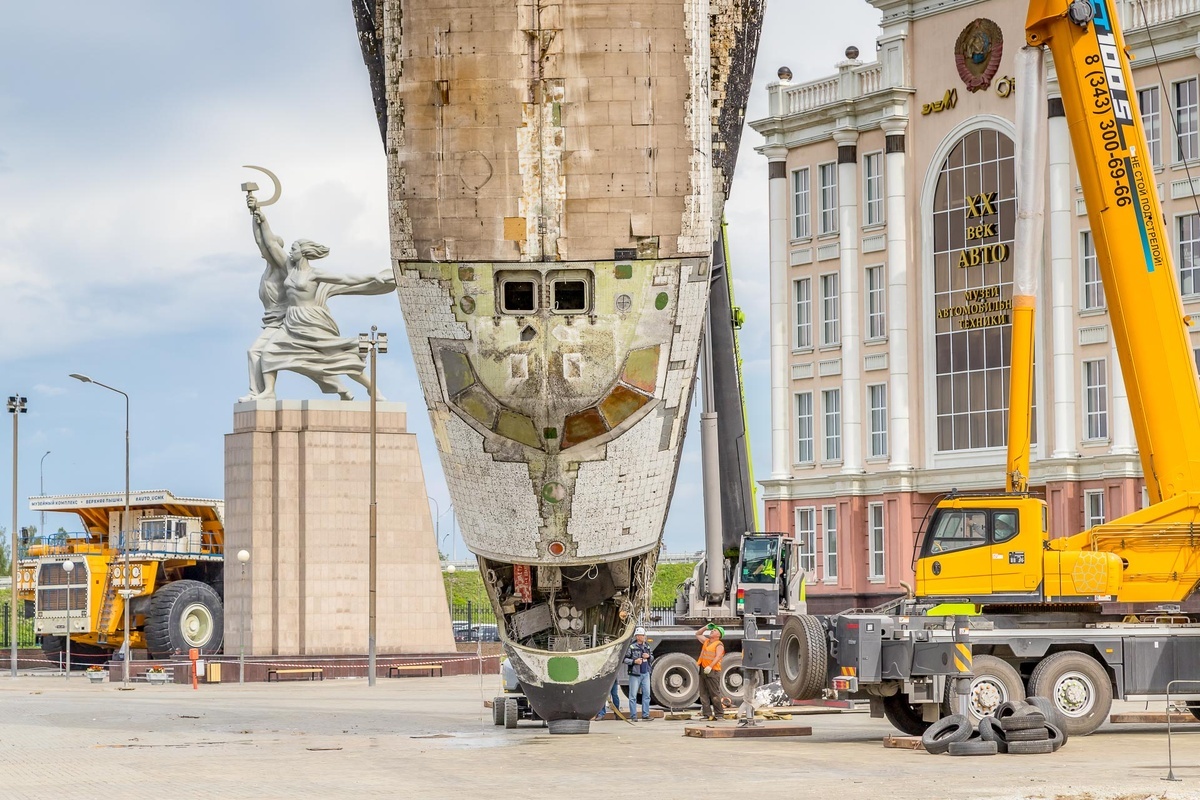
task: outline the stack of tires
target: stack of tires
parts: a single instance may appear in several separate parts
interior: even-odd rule
[[[1030,697],[1023,701],[1009,701],[1000,705],[993,716],[983,717],[975,730],[969,718],[959,714],[948,716],[931,725],[922,736],[922,743],[927,752],[934,754],[948,753],[953,756],[993,755],[998,753],[1021,754],[1045,754],[1055,752],[1065,744],[1067,737],[1065,719],[1047,698]]]

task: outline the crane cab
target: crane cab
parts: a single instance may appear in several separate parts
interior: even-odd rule
[[[952,496],[940,501],[920,542],[915,567],[917,597],[956,598],[962,602],[1013,603],[1040,601],[1043,596],[1043,552],[1048,541],[1045,501],[1028,495],[1009,494],[984,496]]]

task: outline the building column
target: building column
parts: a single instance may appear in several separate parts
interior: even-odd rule
[[[772,479],[787,479],[791,474],[792,456],[790,426],[791,405],[789,387],[788,363],[790,354],[788,262],[789,241],[788,220],[788,193],[786,164],[787,148],[782,146],[771,146],[762,149],[768,160],[769,196],[769,279],[770,305],[770,371],[771,379]]]
[[[1115,338],[1110,330],[1111,347],[1109,356],[1112,393],[1111,431],[1112,453],[1126,455],[1137,452],[1127,392],[1119,359],[1115,346]]]
[[[838,170],[841,338],[842,384],[842,441],[843,473],[857,474],[863,472],[862,328],[861,323],[862,309],[861,278],[859,264],[859,232],[857,191],[859,178],[856,143],[860,135],[855,130],[839,130],[832,134],[838,146]]]
[[[1049,221],[1050,225],[1053,371],[1054,427],[1052,458],[1067,458],[1077,456],[1076,368],[1074,338],[1074,302],[1078,286],[1073,279],[1072,202],[1074,194],[1070,165],[1071,146],[1061,98],[1050,98],[1048,104]]]
[[[908,317],[910,280],[907,236],[908,216],[905,169],[905,140],[906,118],[890,118],[882,121],[881,127],[885,134],[885,177],[887,237],[887,304],[886,308],[889,348],[889,375],[888,398],[890,464],[892,469],[910,469],[912,465],[908,358],[909,352]]]

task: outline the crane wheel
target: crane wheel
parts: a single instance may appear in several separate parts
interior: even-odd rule
[[[828,664],[828,652],[825,631],[818,618],[809,615],[789,616],[782,629],[778,653],[778,666],[781,686],[788,697],[794,700],[808,700],[820,698],[827,682]]]
[[[223,642],[223,604],[221,598],[211,586],[194,580],[178,580],[162,587],[152,594],[147,612],[144,632],[148,650],[157,658],[177,653],[185,654],[193,647],[205,655],[221,652]]]
[[[1020,705],[1025,698],[1025,689],[1023,681],[1017,670],[1003,660],[993,656],[982,654],[974,657],[972,668],[973,675],[968,692],[967,713],[974,725],[983,717],[995,715],[1004,704],[1010,702]],[[958,696],[954,691],[954,681],[948,681],[943,706],[943,715],[958,713]]]
[[[665,708],[675,711],[687,708],[697,700],[700,691],[699,672],[695,658],[683,652],[672,652],[655,659],[651,673],[651,693],[654,701]]]
[[[720,673],[720,681],[722,693],[735,706],[739,704],[745,699],[746,685],[746,676],[742,666],[742,656],[740,652],[726,654],[722,660]]]
[[[1029,679],[1029,694],[1047,698],[1061,714],[1064,722],[1062,729],[1067,735],[1086,735],[1096,730],[1107,719],[1113,699],[1113,688],[1111,680],[1104,667],[1089,655],[1074,651],[1065,651],[1046,656],[1034,668]]]

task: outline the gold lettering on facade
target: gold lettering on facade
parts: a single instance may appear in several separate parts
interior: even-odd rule
[[[1011,251],[1007,244],[994,244],[968,248],[960,251],[957,262],[957,268],[965,268],[993,263],[1002,263],[1008,260]]]
[[[965,198],[967,206],[967,218],[976,218],[996,213],[995,204],[997,196],[997,192],[987,192],[974,195],[970,195]]]
[[[965,330],[1009,324],[1013,306],[1012,299],[1001,299],[1001,289],[999,285],[965,290],[963,294],[965,303],[936,310],[936,317],[940,320],[957,319],[959,330]]]
[[[942,99],[931,103],[927,103],[922,106],[922,114],[927,115],[955,108],[957,101],[957,90],[953,88],[947,90]]]
[[[969,240],[976,240],[996,236],[996,223],[985,223],[975,226],[968,226],[966,229],[966,238]]]
[[[959,328],[963,330],[967,330],[995,326],[1010,324],[1010,315],[1006,313],[980,317],[959,320]]]
[[[996,92],[1000,97],[1005,98],[1009,97],[1015,90],[1016,79],[1010,76],[1004,76],[996,83]]]

